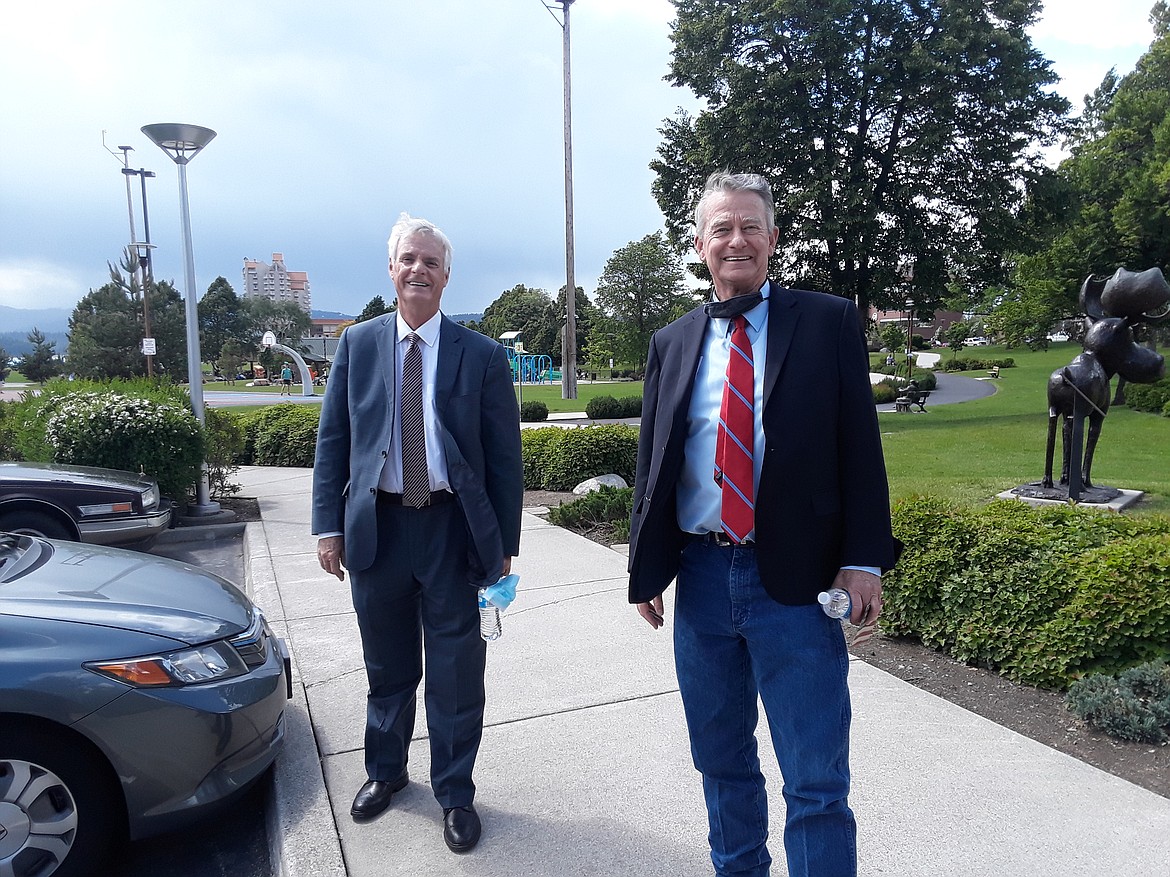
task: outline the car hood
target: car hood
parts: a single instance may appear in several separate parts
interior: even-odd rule
[[[108,627],[166,637],[185,644],[198,644],[234,635],[251,625],[251,602],[237,587],[225,579],[181,563],[136,552],[82,544],[29,538],[20,562],[8,576],[0,567],[0,614]]]
[[[75,465],[10,462],[0,462],[0,483],[42,483],[65,482],[135,489],[141,489],[153,485],[153,479],[145,475],[127,471]]]

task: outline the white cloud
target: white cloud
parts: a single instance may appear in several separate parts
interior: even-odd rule
[[[33,262],[8,261],[0,264],[0,305],[24,309],[71,308],[88,292],[88,287],[75,272],[58,265],[45,262]]]
[[[1059,42],[1068,46],[1082,46],[1093,52],[1117,48],[1148,47],[1152,39],[1152,29],[1148,23],[1148,14],[1153,5],[1153,0],[1114,0],[1104,3],[1099,0],[1050,0],[1045,7],[1040,19],[1031,31],[1036,39],[1043,42]]]

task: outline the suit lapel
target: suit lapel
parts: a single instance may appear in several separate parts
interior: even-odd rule
[[[444,315],[441,319],[436,374],[435,399],[436,409],[440,414],[444,413],[453,390],[464,350],[462,340],[455,324]]]
[[[377,342],[380,366],[389,410],[392,418],[395,410],[395,400],[397,383],[396,376],[397,367],[396,344],[397,340],[396,315],[392,313],[383,318],[381,331],[377,334]]]
[[[795,297],[773,281],[770,285],[767,350],[763,394],[763,400],[765,411],[792,342],[800,315],[800,310]]]

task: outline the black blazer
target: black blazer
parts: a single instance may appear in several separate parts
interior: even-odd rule
[[[897,556],[891,530],[888,489],[864,340],[855,306],[847,299],[823,293],[784,289],[771,283],[762,415],[765,447],[756,506],[756,556],[762,581],[769,594],[780,603],[797,605],[815,602],[817,593],[829,587],[842,565],[892,568]],[[677,574],[684,537],[677,524],[676,493],[684,455],[687,413],[708,319],[700,307],[658,331],[652,338],[648,357],[630,539],[630,603],[645,602],[663,592]]]

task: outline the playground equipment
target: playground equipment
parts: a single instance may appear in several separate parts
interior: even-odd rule
[[[514,383],[543,384],[561,380],[561,371],[553,368],[551,356],[542,354],[530,354],[524,351],[523,342],[519,340],[520,331],[510,331],[502,334],[499,338],[507,353]]]

